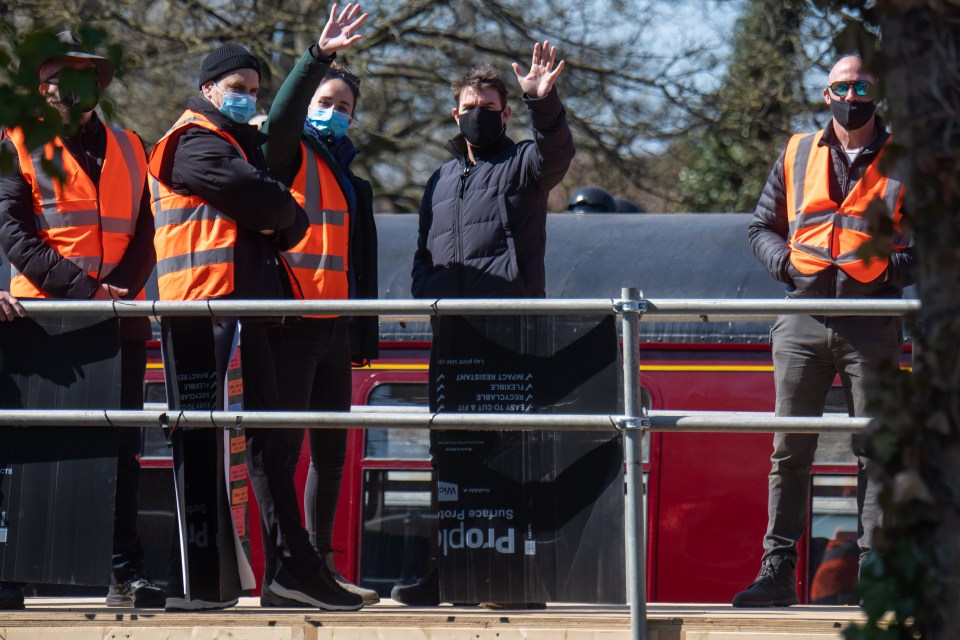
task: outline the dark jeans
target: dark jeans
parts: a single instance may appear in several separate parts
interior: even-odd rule
[[[281,405],[285,410],[302,411],[350,411],[352,382],[348,320],[341,318],[304,318],[287,320],[281,328],[272,330],[272,343],[274,348]],[[309,429],[310,463],[304,497],[304,512],[310,543],[317,552],[324,553],[333,550],[332,536],[346,452],[347,429]],[[292,480],[299,456],[303,435],[302,430],[297,430],[297,435],[291,438],[287,472]],[[265,547],[264,581],[269,584],[276,572],[276,555],[273,549]]]
[[[140,475],[140,464],[137,458],[141,449],[141,430],[134,428],[118,428],[118,446],[112,566],[112,580],[115,585],[145,575],[143,547],[137,529],[138,499]],[[130,342],[124,341],[121,346],[121,409],[133,409],[138,410],[143,408],[143,383],[147,357],[146,344],[140,341]]]
[[[772,328],[773,358],[776,387],[776,416],[822,416],[827,395],[838,373],[841,379],[850,416],[866,416],[869,391],[875,369],[881,362],[898,363],[902,346],[902,326],[899,319],[888,317],[860,317],[780,316]],[[777,433],[775,437],[769,479],[768,527],[764,540],[764,558],[779,554],[797,561],[797,542],[805,530],[809,497],[810,475],[819,435]],[[882,525],[882,513],[878,503],[878,487],[867,480],[871,462],[863,456],[862,442],[855,436],[852,440],[853,451],[858,455],[858,541],[862,555],[870,551],[875,527]]]

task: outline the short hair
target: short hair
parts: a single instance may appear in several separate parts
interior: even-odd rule
[[[455,105],[459,107],[460,98],[463,88],[470,87],[479,90],[490,87],[494,88],[500,96],[502,108],[506,106],[508,93],[507,87],[493,66],[488,63],[475,64],[460,78],[451,85]]]

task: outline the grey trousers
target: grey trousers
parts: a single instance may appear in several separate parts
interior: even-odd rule
[[[821,416],[835,376],[840,375],[850,416],[868,416],[868,391],[877,365],[883,362],[898,363],[902,347],[902,322],[896,317],[834,317],[793,315],[779,317],[771,330],[776,391],[776,416]],[[797,542],[805,530],[809,501],[810,475],[819,435],[777,433],[774,437],[774,450],[771,458],[772,466],[769,477],[768,526],[764,541],[764,560],[773,555],[783,556],[797,563]],[[871,550],[874,529],[881,524],[882,514],[878,502],[878,486],[867,481],[871,462],[864,457],[859,435],[852,438],[853,452],[858,455],[858,542],[862,556]]]

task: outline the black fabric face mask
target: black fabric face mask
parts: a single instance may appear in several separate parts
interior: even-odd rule
[[[474,106],[469,112],[459,115],[459,127],[462,134],[469,144],[475,147],[482,148],[490,146],[498,142],[505,132],[505,125],[501,120],[502,111],[493,111]]]
[[[876,105],[875,101],[854,101],[852,102],[833,99],[830,103],[831,114],[840,126],[849,131],[858,129],[866,125],[874,116]]]

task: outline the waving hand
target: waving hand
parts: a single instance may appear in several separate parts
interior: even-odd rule
[[[554,68],[556,53],[556,47],[551,47],[549,41],[545,40],[542,46],[539,42],[534,45],[530,71],[524,75],[519,63],[513,63],[512,66],[518,81],[524,93],[533,98],[540,98],[547,95],[552,88],[556,79],[566,64],[562,59]]]
[[[325,57],[329,57],[338,51],[343,50],[363,37],[354,33],[367,18],[368,14],[364,13],[358,17],[361,8],[359,3],[347,3],[342,12],[337,16],[338,5],[336,3],[332,6],[329,19],[325,26],[317,43],[321,53]]]

